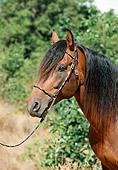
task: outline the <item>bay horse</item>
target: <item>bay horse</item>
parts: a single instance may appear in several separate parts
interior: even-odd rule
[[[53,30],[52,38],[53,44],[48,51],[42,61],[40,65],[39,72],[39,80],[35,85],[29,98],[27,107],[29,112],[31,116],[35,116],[40,118],[45,117],[47,111],[50,107],[63,99],[67,99],[74,96],[85,116],[88,120],[90,124],[89,134],[89,138],[90,144],[97,157],[101,160],[103,170],[118,170],[118,68],[105,56],[98,53],[79,44],[74,43],[73,33],[68,29],[67,32],[66,40],[59,40],[58,36],[55,30]]]

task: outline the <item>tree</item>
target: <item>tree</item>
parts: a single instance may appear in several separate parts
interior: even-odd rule
[[[32,85],[36,80],[36,73],[41,59],[51,45],[51,39],[52,29],[55,28],[60,38],[61,39],[65,39],[66,31],[66,27],[72,30],[76,42],[82,44],[111,58],[114,63],[118,64],[118,56],[117,58],[118,50],[118,17],[114,14],[112,10],[106,13],[102,14],[96,7],[92,5],[93,0],[44,0],[1,0],[0,23],[0,78],[1,82],[0,95],[12,103],[16,102],[18,107],[18,101],[21,107],[22,102],[22,109],[26,103],[26,99],[29,95]],[[73,99],[58,104],[55,109],[57,116],[57,121],[54,117],[50,122],[50,125],[53,133],[58,129],[59,130],[58,137],[54,142],[61,141],[61,144],[57,143],[51,145],[47,150],[46,157],[48,161],[52,161],[49,165],[58,163],[51,159],[56,157],[53,155],[55,148],[58,144],[58,149],[57,156],[60,156],[56,160],[60,161],[62,152],[63,149],[64,157],[65,160],[66,156],[70,157],[77,162],[80,158],[84,164],[87,158],[84,149],[89,148],[87,136],[88,134],[88,124]],[[70,145],[66,144],[68,139],[71,144]],[[67,105],[71,105],[72,109],[67,107]],[[85,146],[84,142],[86,139],[87,145]],[[59,114],[63,111],[66,114]],[[83,150],[80,149],[82,146]],[[77,135],[79,131],[79,136]],[[44,164],[46,165],[46,161]],[[71,109],[73,112],[72,114]]]

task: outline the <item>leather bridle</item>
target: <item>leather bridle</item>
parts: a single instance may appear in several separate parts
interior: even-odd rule
[[[42,91],[44,92],[42,93],[44,93],[52,99],[52,102],[51,107],[53,105],[55,100],[57,97],[59,93],[63,88],[65,85],[67,81],[69,81],[70,78],[74,70],[75,70],[76,84],[78,90],[78,76],[79,76],[77,68],[78,62],[78,51],[76,46],[76,48],[75,54],[73,57],[70,53],[66,52],[65,53],[67,54],[73,59],[70,69],[67,76],[66,77],[64,81],[55,94],[50,93],[45,90],[42,88],[36,85],[32,86],[36,88],[37,88]]]

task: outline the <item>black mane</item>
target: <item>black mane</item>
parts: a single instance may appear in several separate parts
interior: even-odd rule
[[[39,71],[40,77],[40,78],[44,78],[44,79],[48,77],[49,73],[53,70],[51,69],[55,69],[56,65],[57,67],[58,62],[62,60],[66,51],[67,47],[67,45],[66,40],[61,40],[57,42],[52,45],[46,54],[41,63]]]
[[[99,54],[96,52],[81,45],[76,44],[77,47],[82,51],[85,56],[85,103],[84,103],[86,110],[86,114],[89,113],[91,102],[93,102],[97,111],[97,116],[96,114],[97,119],[98,127],[102,129],[107,127],[104,127],[104,121],[107,121],[106,126],[108,127],[109,123],[111,120],[111,118],[114,118],[114,122],[115,121],[118,110],[118,69],[106,56]],[[59,61],[61,61],[63,58],[67,48],[67,44],[65,40],[60,40],[51,46],[41,63],[39,71],[40,77],[40,79],[44,79],[44,80],[48,77],[50,72],[54,69],[55,69]],[[93,110],[91,114],[91,118],[93,117],[95,112],[93,107]]]
[[[111,117],[113,117],[115,121],[118,110],[118,69],[107,57],[85,47],[81,45],[78,45],[78,48],[84,53],[85,57],[86,70],[85,73],[85,97],[86,95],[85,103],[87,110],[88,108],[87,112],[89,112],[89,106],[91,101],[94,102],[95,106],[97,110],[98,116],[98,126],[104,126],[104,123],[101,125],[103,119],[105,118],[108,123],[108,125],[111,120]],[[94,114],[94,109],[93,112],[92,114]]]

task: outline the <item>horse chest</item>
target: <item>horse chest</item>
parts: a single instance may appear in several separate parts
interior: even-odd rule
[[[105,166],[109,168],[109,170],[118,170],[118,148],[117,150],[118,146],[118,142],[115,142],[118,140],[114,140],[112,136],[107,138],[108,139],[103,142],[102,141],[99,137],[95,131],[92,127],[90,127],[89,134],[89,141],[91,146],[97,157],[101,160],[102,164],[107,165]]]

